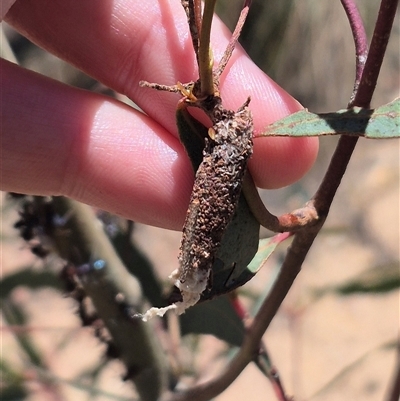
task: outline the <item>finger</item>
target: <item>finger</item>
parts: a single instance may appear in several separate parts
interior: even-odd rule
[[[126,95],[135,101],[146,112],[172,132],[176,132],[173,111],[180,96],[157,92],[139,87],[139,80],[147,80],[174,85],[177,80],[188,81],[197,78],[195,62],[184,11],[179,1],[158,2],[133,0],[119,0],[111,2],[92,0],[75,1],[71,0],[57,0],[50,2],[42,0],[16,2],[6,17],[6,21],[38,45],[74,65],[118,92]]]
[[[181,229],[193,182],[193,173],[185,152],[177,139],[148,117],[118,102],[103,96],[72,88],[1,60],[1,113],[2,129],[1,134],[2,152],[0,173],[2,190],[39,195],[64,195],[143,223],[174,229]]]
[[[87,0],[78,2],[69,0],[46,2],[42,0],[16,2],[7,16],[8,21],[32,40],[53,53],[65,59],[114,89],[129,96],[150,116],[169,131],[177,135],[173,112],[180,96],[139,87],[138,82],[143,79],[154,82],[169,84],[197,79],[197,70],[185,15],[179,2],[151,2],[120,0],[112,3]],[[251,95],[251,106],[254,116],[256,135],[268,124],[300,109],[300,105],[253,64],[242,49],[238,48],[222,77],[221,90],[225,107],[236,109]],[[314,161],[318,150],[318,141],[313,138],[292,139],[282,138],[264,138],[255,141],[255,153],[249,165],[257,185],[268,188],[274,188],[290,184],[300,178],[310,167]],[[231,35],[219,20],[213,21],[212,44],[215,61],[220,59]]]

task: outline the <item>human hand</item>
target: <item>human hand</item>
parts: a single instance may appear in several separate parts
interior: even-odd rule
[[[35,43],[79,68],[111,88],[130,97],[147,115],[107,97],[67,86],[1,60],[1,105],[2,137],[1,190],[39,195],[64,195],[136,221],[167,228],[181,229],[193,182],[193,172],[187,156],[178,139],[175,117],[175,108],[180,96],[139,87],[138,82],[144,80],[170,85],[198,79],[198,74],[185,14],[179,1],[149,2],[134,0],[120,0],[112,2],[57,0],[51,2],[19,0],[12,6],[5,19],[12,26]],[[256,135],[268,124],[300,109],[300,105],[256,67],[242,49],[238,47],[221,79],[220,87],[225,108],[237,109],[250,94]],[[259,138],[254,141],[254,154],[248,166],[257,185],[264,188],[275,188],[287,185],[299,179],[314,163],[319,143],[313,138]],[[215,61],[220,59],[231,35],[219,20],[214,19],[211,43]]]

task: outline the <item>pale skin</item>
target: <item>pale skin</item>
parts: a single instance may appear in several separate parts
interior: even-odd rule
[[[122,0],[112,1],[84,0],[80,1],[64,0],[17,0],[4,19],[24,35],[57,56],[64,59],[113,89],[128,96],[143,109],[146,115],[110,98],[69,87],[1,60],[1,190],[40,195],[64,195],[139,222],[171,229],[181,229],[193,184],[193,171],[185,152],[177,137],[175,109],[180,96],[139,87],[138,82],[144,80],[169,85],[196,80],[198,75],[185,15],[179,1],[162,1]],[[242,49],[238,46],[221,78],[221,94],[225,108],[238,109],[250,95],[256,136],[270,123],[302,108],[296,101],[255,66]],[[278,188],[294,182],[303,176],[313,164],[318,150],[318,141],[314,138],[259,138],[254,140],[254,154],[248,166],[257,185],[263,188]],[[219,20],[214,19],[211,41],[216,62],[220,59],[231,35]]]

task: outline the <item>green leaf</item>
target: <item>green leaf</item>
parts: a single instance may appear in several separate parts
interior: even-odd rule
[[[222,294],[227,293],[244,284],[256,274],[248,270],[248,265],[252,260],[258,249],[260,225],[250,210],[243,194],[241,194],[237,210],[232,220],[229,224],[222,239],[221,245],[216,255],[213,267],[212,288],[203,292],[201,299],[206,300]]]
[[[325,293],[333,292],[342,295],[351,295],[359,293],[367,293],[376,294],[385,293],[396,289],[400,287],[400,273],[399,262],[397,261],[386,265],[374,267],[362,272],[356,277],[336,286],[331,286],[316,290],[316,295],[319,296],[327,294]]]
[[[208,134],[207,128],[197,120],[190,115],[186,107],[178,107],[176,113],[176,119],[180,140],[184,147],[191,161],[194,171],[197,171],[203,157],[202,153],[204,146],[204,138],[206,138]]]
[[[278,245],[292,235],[289,233],[279,233],[272,237],[262,239],[259,241],[259,245],[257,253],[247,268],[254,274],[256,274],[271,255]]]
[[[228,296],[222,296],[206,302],[201,302],[186,311],[181,317],[181,330],[183,334],[191,333],[212,334],[228,342],[233,345],[240,345],[243,339],[244,331],[244,326],[242,321],[233,308]],[[225,277],[223,269],[221,273],[214,273],[213,280],[213,289],[201,299],[204,300],[210,298],[209,294],[216,295],[225,292],[229,292],[251,279],[260,269],[279,244],[290,236],[290,233],[281,233],[272,237],[260,240],[257,253],[246,268],[236,271],[236,268],[229,272],[228,278]],[[215,285],[219,290],[214,290]]]
[[[258,249],[255,255],[254,255],[253,248],[246,250],[248,251],[247,255],[240,255],[241,257],[237,258],[238,262],[233,268],[213,271],[213,288],[210,292],[212,296],[230,291],[243,285],[252,278],[253,278],[276,248],[279,244],[291,235],[288,233],[280,233],[272,237],[260,240],[257,246]],[[228,245],[225,249],[219,250],[225,254],[224,262],[229,261],[233,258],[234,253],[228,254],[229,250]],[[253,256],[248,262],[248,259],[244,259],[244,256],[250,257],[252,254]],[[250,240],[247,238],[242,238],[243,241]],[[208,297],[207,291],[203,297]],[[216,266],[218,261],[215,262],[214,269]],[[217,288],[213,289],[215,285]]]
[[[166,306],[166,302],[162,294],[162,288],[155,274],[152,263],[134,243],[131,238],[130,231],[118,231],[111,240],[116,251],[129,272],[139,280],[145,297],[154,305]]]
[[[274,251],[279,244],[290,236],[290,233],[280,233],[272,237],[260,240],[257,253],[245,269],[236,269],[236,267],[227,281],[225,285],[229,291],[240,286],[241,286],[254,277]]]
[[[360,136],[372,139],[400,138],[400,97],[389,103],[375,109],[366,109],[358,107],[354,107],[350,109],[340,110],[336,112],[317,114],[304,110],[298,112],[290,115],[266,127],[265,131],[260,135],[261,137],[270,136],[282,136],[303,137],[312,136],[335,135],[342,134]]]
[[[24,387],[24,377],[22,373],[21,374],[15,371],[12,366],[8,362],[1,358],[0,363],[0,372],[2,388],[1,389],[1,401],[21,401],[27,399],[28,395],[27,391]]]
[[[48,271],[36,271],[29,267],[5,276],[0,282],[0,286],[1,290],[0,295],[0,299],[4,299],[8,297],[11,292],[18,286],[25,286],[31,289],[49,288],[49,287],[57,290],[62,291],[63,289],[62,283],[55,273]]]
[[[240,346],[243,340],[245,329],[243,322],[233,308],[228,296],[222,296],[207,302],[199,303],[187,310],[180,318],[181,331],[182,335],[191,333],[204,334],[211,334],[222,340],[226,341],[232,345]]]
[[[20,347],[25,353],[31,363],[35,366],[46,368],[46,365],[39,350],[37,348],[33,342],[29,332],[18,332],[18,330],[14,333],[14,337],[17,341]],[[8,325],[13,326],[23,326],[27,324],[27,317],[24,309],[17,304],[13,302],[9,299],[2,299],[0,303],[0,308],[2,312],[4,318]]]

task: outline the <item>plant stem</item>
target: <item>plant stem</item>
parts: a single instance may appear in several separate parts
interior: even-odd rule
[[[78,277],[86,295],[90,297],[95,307],[97,313],[110,333],[114,344],[128,372],[126,377],[134,382],[142,400],[149,401],[156,401],[166,386],[166,367],[163,354],[151,325],[133,318],[127,309],[130,307],[141,313],[143,301],[139,282],[127,270],[116,253],[91,207],[64,197],[54,197],[53,203],[56,213],[62,216],[69,214],[71,216],[67,221],[60,235],[54,235],[53,239],[58,252],[67,261],[78,268],[81,264],[101,260],[105,262],[104,267],[99,270],[94,269]]]
[[[307,226],[315,225],[319,219],[318,214],[312,202],[309,202],[301,208],[282,215],[278,217],[269,212],[262,200],[255,185],[250,173],[246,171],[242,186],[242,190],[248,204],[250,210],[259,223],[262,226],[274,232],[295,232],[303,229]]]
[[[247,332],[240,350],[220,375],[209,381],[195,386],[187,390],[167,396],[163,401],[205,401],[218,395],[232,383],[245,367],[249,363],[256,357],[261,339],[291,287],[300,270],[307,254],[313,242],[324,223],[332,202],[357,142],[357,137],[341,136],[325,176],[312,201],[319,217],[315,225],[308,226],[295,234],[293,241],[287,253],[280,272],[270,292],[262,304]],[[368,108],[374,90],[389,37],[398,1],[394,0],[383,0],[381,6],[371,45],[371,50],[367,58],[358,89],[354,97],[354,105]]]
[[[232,35],[229,43],[219,64],[215,75],[218,80],[220,76],[224,70],[230,58],[237,43],[244,24],[248,14],[251,1],[250,0],[246,0],[241,12],[237,23],[234,31]]]
[[[392,381],[388,395],[387,401],[398,401],[400,397],[400,342],[397,347],[397,363],[396,363],[394,375]]]
[[[216,0],[206,0],[205,3],[203,17],[201,25],[200,39],[199,54],[198,58],[199,62],[199,73],[201,85],[201,96],[206,97],[210,95],[214,95],[213,63],[213,59],[210,44],[210,39],[211,27]]]
[[[390,36],[390,34],[398,5],[399,0],[382,0],[379,11],[378,16],[365,65],[360,82],[359,87],[354,99],[354,106],[358,106],[366,108],[370,108],[370,104],[377,81],[387,46]]]
[[[352,31],[353,37],[355,43],[356,57],[356,74],[355,81],[353,89],[353,93],[350,101],[348,106],[349,108],[353,106],[354,97],[357,92],[361,77],[368,53],[368,46],[366,33],[364,25],[358,9],[356,5],[353,0],[341,0],[344,9],[349,20],[350,26]]]
[[[201,0],[181,0],[181,3],[184,9],[186,14],[192,41],[193,48],[195,53],[198,66],[199,64],[198,54],[199,44],[199,34],[201,30]]]
[[[260,196],[250,173],[247,170],[243,180],[242,186],[242,190],[250,209],[252,213],[260,224],[271,231],[278,232],[280,227],[278,217],[269,212],[262,200]]]
[[[272,365],[271,358],[265,345],[261,339],[257,356],[254,361],[257,366],[262,373],[269,379],[278,401],[288,401],[282,382],[281,382],[279,373],[276,367]],[[243,322],[245,326],[247,322],[250,315],[247,310],[245,306],[241,301],[236,291],[229,293],[231,303],[236,313]]]
[[[197,29],[197,32],[201,32],[202,18],[201,11],[201,0],[192,0],[190,1],[194,1],[194,5],[193,9],[194,15],[194,23]]]
[[[382,0],[370,48],[361,77],[359,86],[354,98],[353,105],[368,108],[372,98],[389,38],[398,2],[398,0]],[[342,135],[339,141],[327,171],[323,180],[314,197],[314,204],[319,216],[326,216],[328,214],[331,203],[347,167],[349,161],[359,137],[353,137]]]

